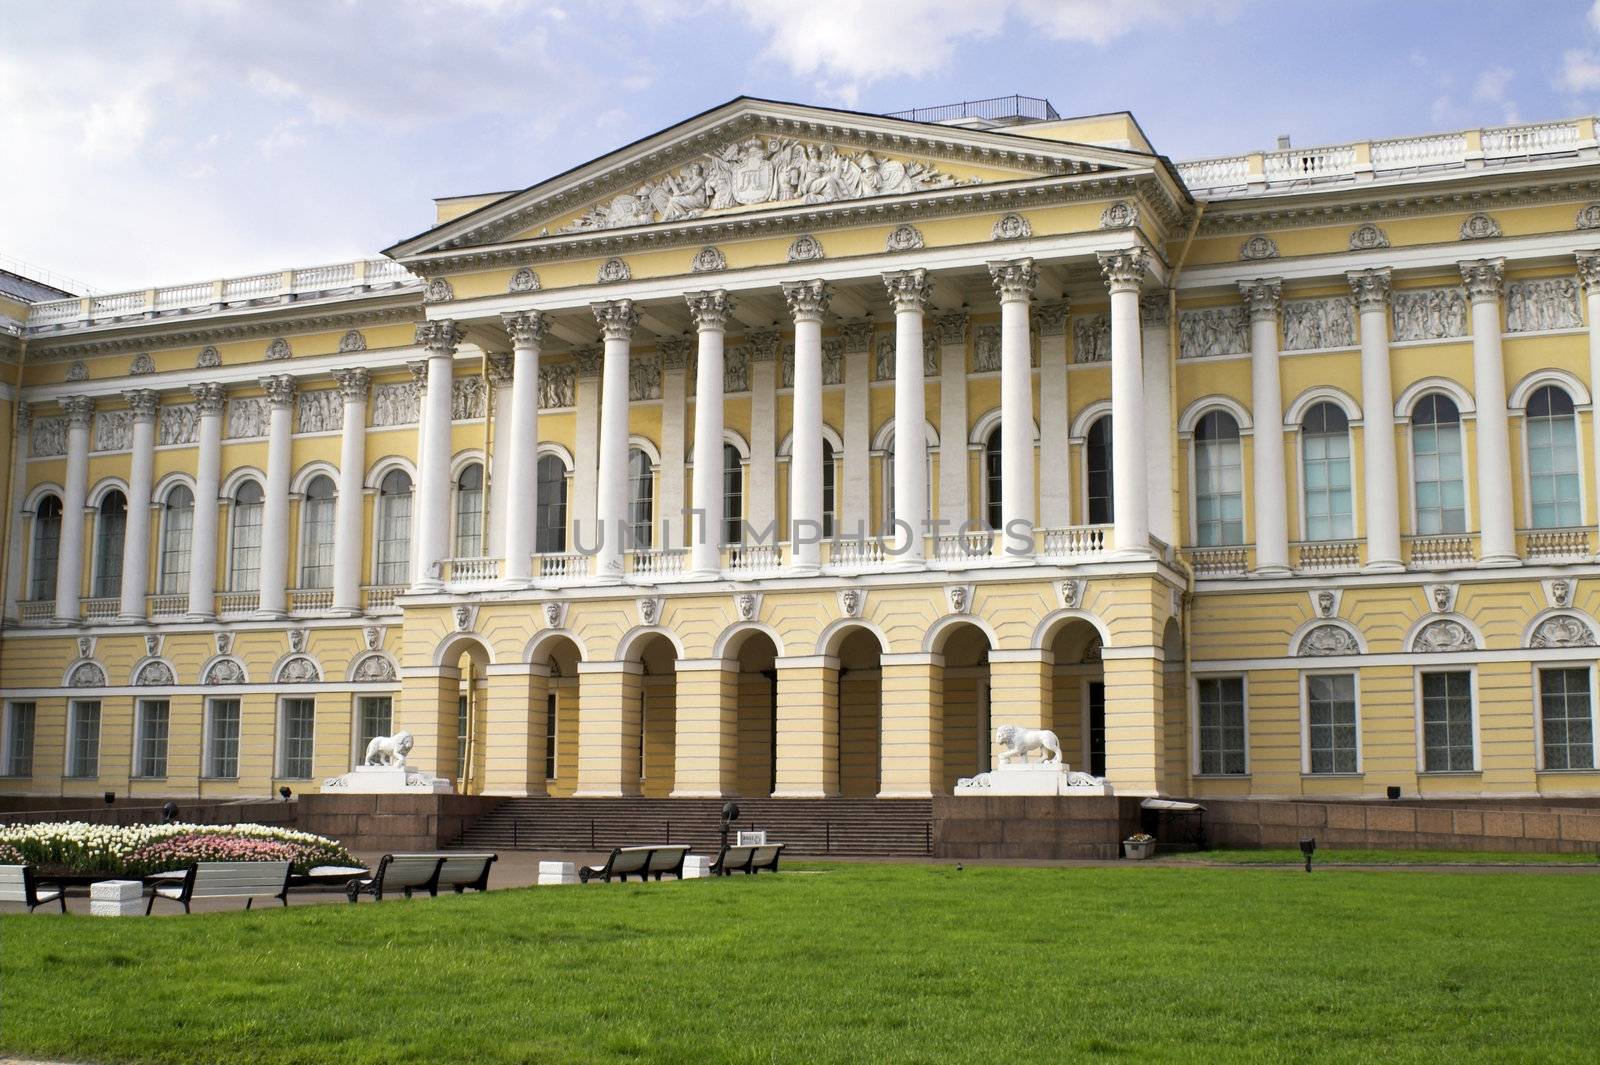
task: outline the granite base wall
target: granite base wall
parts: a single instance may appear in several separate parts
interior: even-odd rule
[[[1140,829],[1140,799],[1092,796],[940,796],[933,799],[932,846],[934,856],[947,858],[1066,859],[1114,859],[1121,856],[1121,841]]]
[[[503,798],[455,795],[378,795],[312,794],[299,797],[299,829],[335,838],[352,851],[365,853],[430,850],[453,843],[473,820],[488,813],[502,802]]]
[[[0,823],[13,824],[79,821],[103,825],[135,825],[161,822],[164,799],[119,800],[109,806],[99,799],[90,801],[45,797],[0,797]],[[295,828],[297,817],[297,803],[277,801],[208,802],[177,797],[178,821],[199,824],[251,823]]]
[[[1525,852],[1593,853],[1600,851],[1600,809],[1587,804],[1476,802],[1445,804],[1437,802],[1321,802],[1199,799],[1205,807],[1204,824],[1209,843],[1215,847],[1264,848],[1297,847],[1299,839],[1310,835],[1323,847]]]

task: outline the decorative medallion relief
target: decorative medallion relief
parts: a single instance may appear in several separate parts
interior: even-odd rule
[[[424,293],[424,303],[437,303],[451,301],[455,298],[452,285],[448,279],[442,278],[435,278],[427,283]]]
[[[1396,290],[1391,295],[1394,341],[1413,341],[1462,337],[1467,335],[1467,303],[1464,289],[1458,286],[1439,288]]]
[[[1498,222],[1487,214],[1477,212],[1464,221],[1460,229],[1460,240],[1469,240],[1495,238],[1502,236],[1502,231]]]
[[[690,268],[692,273],[701,273],[722,271],[727,268],[726,256],[720,248],[713,246],[707,246],[698,251],[691,262]]]
[[[65,455],[67,427],[66,417],[59,415],[34,418],[30,430],[30,457],[49,457]]]
[[[135,686],[170,686],[176,684],[176,678],[172,669],[168,664],[159,660],[146,661],[139,669],[134,679]]]
[[[786,253],[787,261],[792,263],[822,260],[825,256],[821,242],[815,237],[809,234],[802,234],[792,242]]]
[[[1415,636],[1412,648],[1413,652],[1436,653],[1476,650],[1475,639],[1465,625],[1452,619],[1442,619],[1428,623]]]
[[[1506,286],[1506,330],[1511,333],[1547,331],[1582,327],[1583,321],[1580,307],[1578,283],[1574,277],[1511,281]]]
[[[1112,204],[1103,211],[1100,220],[1100,229],[1130,228],[1138,225],[1139,219],[1138,208],[1124,201]]]
[[[597,283],[614,283],[626,281],[631,279],[631,269],[625,261],[619,258],[613,257],[602,263],[597,272]]]
[[[321,669],[313,659],[304,655],[295,655],[287,660],[278,671],[277,683],[319,683],[322,678]]]
[[[899,252],[922,249],[925,245],[924,237],[914,224],[901,224],[890,233],[886,241],[886,252]]]
[[[566,602],[558,600],[551,600],[542,604],[542,611],[546,625],[550,628],[559,628],[563,626],[566,610]]]
[[[199,414],[197,405],[192,403],[159,407],[157,418],[157,443],[162,446],[192,444],[197,440]]]
[[[1284,301],[1282,309],[1283,348],[1287,351],[1352,347],[1356,342],[1353,301],[1348,297]]]
[[[1569,614],[1562,614],[1546,618],[1535,628],[1528,645],[1534,649],[1546,648],[1593,647],[1598,644],[1591,628],[1577,617]]]
[[[1384,230],[1374,224],[1363,224],[1353,231],[1349,239],[1349,248],[1353,251],[1372,250],[1390,247],[1390,241]]]
[[[353,353],[367,350],[367,343],[363,333],[358,330],[353,329],[348,331],[342,336],[337,349],[339,353]]]
[[[371,405],[371,423],[373,427],[397,426],[416,423],[419,417],[420,389],[416,381],[382,383],[373,387]]]
[[[1240,305],[1179,312],[1180,354],[1181,358],[1196,358],[1243,354],[1250,350],[1248,310]]]
[[[542,287],[539,277],[531,268],[523,267],[514,272],[508,283],[508,292],[515,294],[536,291]]]
[[[206,669],[201,682],[208,686],[231,685],[247,684],[247,676],[241,663],[231,658],[220,658],[213,661]]]
[[[858,618],[863,615],[866,596],[865,590],[858,588],[848,588],[838,592],[838,603],[840,612],[844,617]]]
[[[593,231],[691,219],[710,211],[792,201],[817,204],[951,187],[959,183],[954,177],[919,162],[880,158],[870,151],[850,151],[831,145],[806,144],[786,137],[750,137],[727,144],[657,181],[649,182],[591,208],[557,232]]]
[[[1576,229],[1581,230],[1587,230],[1600,228],[1600,204],[1592,204],[1586,206],[1579,211],[1576,217]]]
[[[1087,587],[1087,580],[1080,578],[1069,578],[1057,582],[1057,590],[1061,607],[1067,609],[1077,609],[1081,606]]]
[[[1279,249],[1275,241],[1265,234],[1257,234],[1244,242],[1240,247],[1239,259],[1247,261],[1278,258],[1280,254]]]
[[[1082,364],[1108,362],[1110,358],[1110,320],[1107,314],[1079,315],[1073,319],[1073,362]]]
[[[75,383],[88,380],[89,374],[86,363],[81,360],[77,360],[69,365],[66,375],[66,381]]]
[[[1301,656],[1326,656],[1359,654],[1359,645],[1354,635],[1342,626],[1333,624],[1323,624],[1310,629],[1302,638],[1296,653]]]
[[[134,356],[130,366],[130,374],[138,376],[153,374],[157,371],[152,357],[147,353],[139,353]]]
[[[265,358],[270,361],[276,361],[288,359],[292,356],[292,349],[290,343],[287,339],[280,337],[271,341],[266,349]]]
[[[197,368],[216,368],[222,365],[217,347],[207,345],[200,350],[196,362]]]
[[[995,224],[992,230],[991,239],[996,241],[1022,239],[1028,238],[1033,235],[1031,224],[1025,217],[1014,213],[1008,213],[1000,218]]]
[[[356,682],[394,682],[399,678],[393,662],[384,654],[368,654],[359,661],[352,672],[352,680]]]
[[[76,688],[90,688],[105,687],[107,683],[106,673],[98,663],[91,661],[81,661],[72,668],[67,679],[68,686]]]

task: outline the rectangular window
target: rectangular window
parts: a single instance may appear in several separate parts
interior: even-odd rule
[[[162,778],[166,777],[170,713],[170,703],[166,700],[139,700],[138,707],[135,776],[147,778]]]
[[[68,777],[91,778],[98,775],[98,758],[100,739],[101,703],[97,700],[75,700],[69,706],[69,740],[67,773]]]
[[[1473,771],[1475,767],[1471,673],[1466,671],[1424,673],[1422,679],[1424,771],[1433,772]]]
[[[372,740],[377,737],[392,736],[392,698],[387,696],[362,696],[357,699],[358,732],[355,753],[356,764],[365,763],[366,752]]]
[[[545,747],[545,778],[552,780],[557,777],[557,695],[553,691],[547,694],[546,703],[546,723],[547,733]]]
[[[1306,677],[1306,722],[1307,768],[1310,774],[1353,774],[1359,771],[1356,696],[1356,678],[1354,674],[1313,674]]]
[[[1590,674],[1588,667],[1540,669],[1539,680],[1544,769],[1551,770],[1595,768],[1593,719]]]
[[[309,494],[302,503],[301,587],[320,589],[333,587],[335,537],[335,520],[336,500],[327,496],[313,498]]]
[[[162,543],[159,591],[163,595],[180,594],[187,591],[191,564],[194,510],[192,506],[178,506],[169,504],[164,512],[165,520]]]
[[[287,698],[282,701],[282,734],[280,777],[292,779],[310,779],[313,771],[314,700],[306,698]]]
[[[29,701],[8,703],[5,727],[5,753],[4,772],[7,777],[28,777],[32,775],[36,703]]]
[[[210,699],[208,703],[207,742],[204,775],[209,778],[232,779],[238,777],[238,760],[240,736],[241,706],[239,699]]]
[[[459,695],[458,700],[457,724],[458,728],[457,741],[457,777],[464,780],[465,776],[466,749],[468,730],[468,712],[469,700],[467,695]]]
[[[1246,733],[1243,677],[1210,677],[1197,680],[1199,719],[1199,773],[1204,774],[1244,774],[1246,770]]]

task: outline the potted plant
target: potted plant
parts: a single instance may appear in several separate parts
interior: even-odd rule
[[[1151,857],[1154,852],[1156,842],[1154,837],[1145,833],[1136,833],[1125,840],[1123,844],[1125,857],[1135,860],[1143,860]]]

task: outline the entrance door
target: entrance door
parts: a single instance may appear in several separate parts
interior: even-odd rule
[[[1104,776],[1106,767],[1105,737],[1106,732],[1105,709],[1105,686],[1103,682],[1090,682],[1088,686],[1088,700],[1089,774],[1096,776]]]

